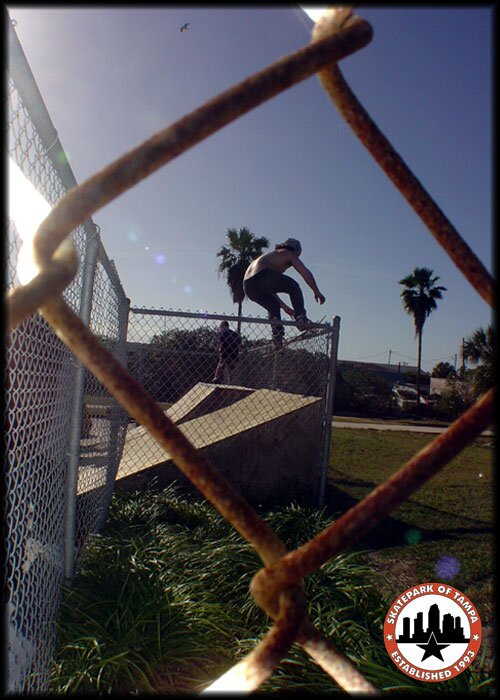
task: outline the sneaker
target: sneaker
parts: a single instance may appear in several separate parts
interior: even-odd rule
[[[306,315],[300,315],[296,317],[296,326],[298,330],[302,332],[306,330],[311,326],[312,322],[308,319]]]

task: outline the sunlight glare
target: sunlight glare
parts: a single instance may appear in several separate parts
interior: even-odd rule
[[[299,6],[310,18],[313,22],[317,22],[318,20],[326,10],[328,6],[322,6],[324,7],[316,6]]]
[[[248,694],[257,687],[258,683],[255,679],[258,678],[258,673],[254,670],[248,656],[239,662],[201,692],[202,695],[207,695],[215,692],[220,694],[229,693]]]
[[[18,257],[17,272],[21,284],[28,284],[40,271],[33,258],[32,251],[32,242],[35,234],[40,224],[47,216],[51,210],[51,206],[37,190],[14,161],[10,157],[9,162],[9,216],[13,221],[23,244]]]

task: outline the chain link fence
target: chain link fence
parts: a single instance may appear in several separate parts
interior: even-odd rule
[[[82,185],[77,187],[12,27],[9,25],[9,155],[49,203],[58,202],[38,231],[33,244],[41,260],[41,273],[21,287],[15,273],[20,243],[13,222],[9,227],[7,382],[7,507],[8,675],[10,691],[43,692],[47,688],[61,580],[71,572],[85,537],[99,526],[107,508],[116,473],[119,477],[125,454],[125,412],[166,451],[179,470],[257,551],[264,564],[249,583],[252,596],[273,621],[268,632],[252,651],[205,691],[255,691],[271,674],[295,642],[347,692],[377,692],[342,651],[308,620],[302,580],[373,528],[472,442],[493,420],[493,389],[485,394],[453,424],[376,489],[311,540],[291,552],[196,443],[204,434],[189,436],[181,430],[194,420],[187,411],[179,428],[168,413],[198,386],[206,384],[215,362],[212,326],[169,328],[166,314],[163,329],[131,328],[133,371],[140,381],[125,369],[124,343],[127,303],[113,265],[108,261],[89,217],[98,209],[201,140],[296,83],[316,73],[328,95],[350,127],[477,292],[493,306],[493,279],[367,114],[344,80],[337,62],[368,45],[373,34],[369,24],[346,7],[329,10],[315,26],[311,44],[282,59],[220,95],[123,156]],[[257,362],[249,354],[268,333],[253,328],[254,319],[241,329],[245,342],[237,379],[254,393],[270,391],[300,396],[312,374],[298,372],[298,348],[268,362],[262,349]],[[185,385],[170,381],[160,359],[159,372],[165,380],[154,385],[154,358],[145,350],[160,346],[162,359],[169,333],[204,332],[204,346],[172,359]],[[74,251],[84,251],[81,269],[69,284],[67,280]],[[304,351],[320,360],[324,352],[315,348]],[[332,404],[332,381],[323,404]],[[82,447],[88,459],[80,468]]]
[[[137,443],[138,428],[105,386],[79,362],[40,314],[34,314],[12,329],[7,338],[6,361],[6,566],[9,692],[46,692],[48,685],[62,582],[74,574],[87,539],[103,524],[118,473],[120,485],[148,462],[148,445]],[[98,227],[89,219],[69,234],[81,260],[77,273],[62,295],[66,302],[121,364],[130,363],[131,371],[165,407],[172,406],[197,385],[211,383],[218,363],[218,325],[223,318],[236,323],[232,317],[134,309],[127,345],[129,306],[116,269],[100,241]],[[269,442],[276,460],[278,453],[272,431],[262,429],[262,424],[281,421],[281,429],[287,434],[283,416],[299,412],[304,433],[308,433],[307,478],[311,498],[318,498],[329,441],[331,421],[327,419],[328,382],[332,368],[332,330],[328,323],[317,329],[322,335],[283,352],[280,357],[270,357],[270,327],[261,320],[244,319],[243,343],[233,379],[241,395],[251,393],[242,388],[280,391],[281,406],[261,392],[255,405],[234,412],[233,440],[229,442],[227,425],[217,460],[220,465],[244,462],[243,417],[257,408],[260,416],[260,447]],[[8,129],[9,168],[16,167],[51,207],[77,184],[12,26],[9,32]],[[13,212],[9,212],[6,276],[6,292],[22,284],[18,274],[24,242]],[[193,437],[199,441],[221,442],[213,435],[219,414],[204,402],[204,421],[195,423]],[[315,398],[313,409],[308,411],[292,397],[305,394]],[[199,402],[196,392],[184,402],[185,417]],[[218,408],[232,402],[232,398],[217,396]],[[133,446],[123,455],[125,445],[129,442]]]
[[[42,317],[36,314],[25,319],[6,337],[5,499],[7,622],[9,692],[46,692],[52,660],[61,586],[65,577],[71,576],[88,535],[99,530],[111,497],[127,425],[127,412],[77,359]],[[9,78],[7,86],[8,154],[10,172],[37,191],[51,207],[76,183],[13,28],[9,32]],[[100,243],[98,229],[90,219],[70,233],[81,263],[77,274],[63,292],[64,299],[121,362],[127,362],[125,349],[128,303],[114,267]],[[20,286],[19,269],[24,244],[20,221],[9,218],[6,248],[6,291]],[[101,401],[107,403],[107,414],[96,421],[94,415]],[[9,205],[12,217],[20,208]],[[21,207],[30,207],[30,201],[23,201]]]
[[[211,459],[245,495],[249,501],[288,500],[297,492],[297,478],[304,488],[299,490],[305,501],[318,503],[323,497],[322,488],[331,430],[333,385],[335,374],[340,319],[335,317],[333,324],[317,323],[308,338],[299,334],[293,322],[284,320],[286,348],[275,353],[271,341],[271,321],[255,318],[131,308],[129,321],[128,366],[130,372],[183,430],[197,447],[209,453]],[[137,486],[137,474],[145,473],[149,479],[152,471],[165,483],[171,479],[188,484],[174,467],[165,470],[165,452],[142,427],[132,425],[128,431],[125,451],[118,475],[118,486],[131,488]],[[234,362],[220,364],[219,331],[222,322],[227,322],[231,330],[239,335],[241,342]]]

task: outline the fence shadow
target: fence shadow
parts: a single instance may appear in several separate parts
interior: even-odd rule
[[[382,522],[371,529],[368,533],[358,540],[354,547],[362,549],[381,549],[406,544],[405,535],[410,528],[408,524],[403,521],[393,517],[387,517]],[[337,518],[359,503],[359,500],[353,497],[329,483],[326,488],[325,493],[325,511],[333,520]],[[421,530],[423,536],[427,538],[427,531]]]
[[[386,548],[409,544],[408,535],[417,528],[401,518],[390,516],[374,527],[356,543],[355,548],[380,550]],[[493,534],[494,530],[493,526],[464,515],[460,516],[450,513],[445,514],[439,511],[443,515],[449,516],[450,526],[443,528],[430,527],[426,528],[418,527],[419,541],[432,542],[452,538],[460,538],[467,534]],[[359,503],[363,498],[357,499],[339,488],[330,482],[326,487],[325,496],[325,512],[334,520]],[[416,504],[425,513],[424,518],[438,511],[434,508],[421,504]],[[357,481],[358,484],[365,483]]]

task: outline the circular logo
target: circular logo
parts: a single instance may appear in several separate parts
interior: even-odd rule
[[[417,584],[403,592],[391,605],[384,621],[384,642],[388,653],[394,664],[405,674],[417,680],[428,682],[436,682],[448,680],[462,673],[477,656],[481,644],[482,628],[478,612],[474,605],[462,592],[451,586],[440,583]]]

